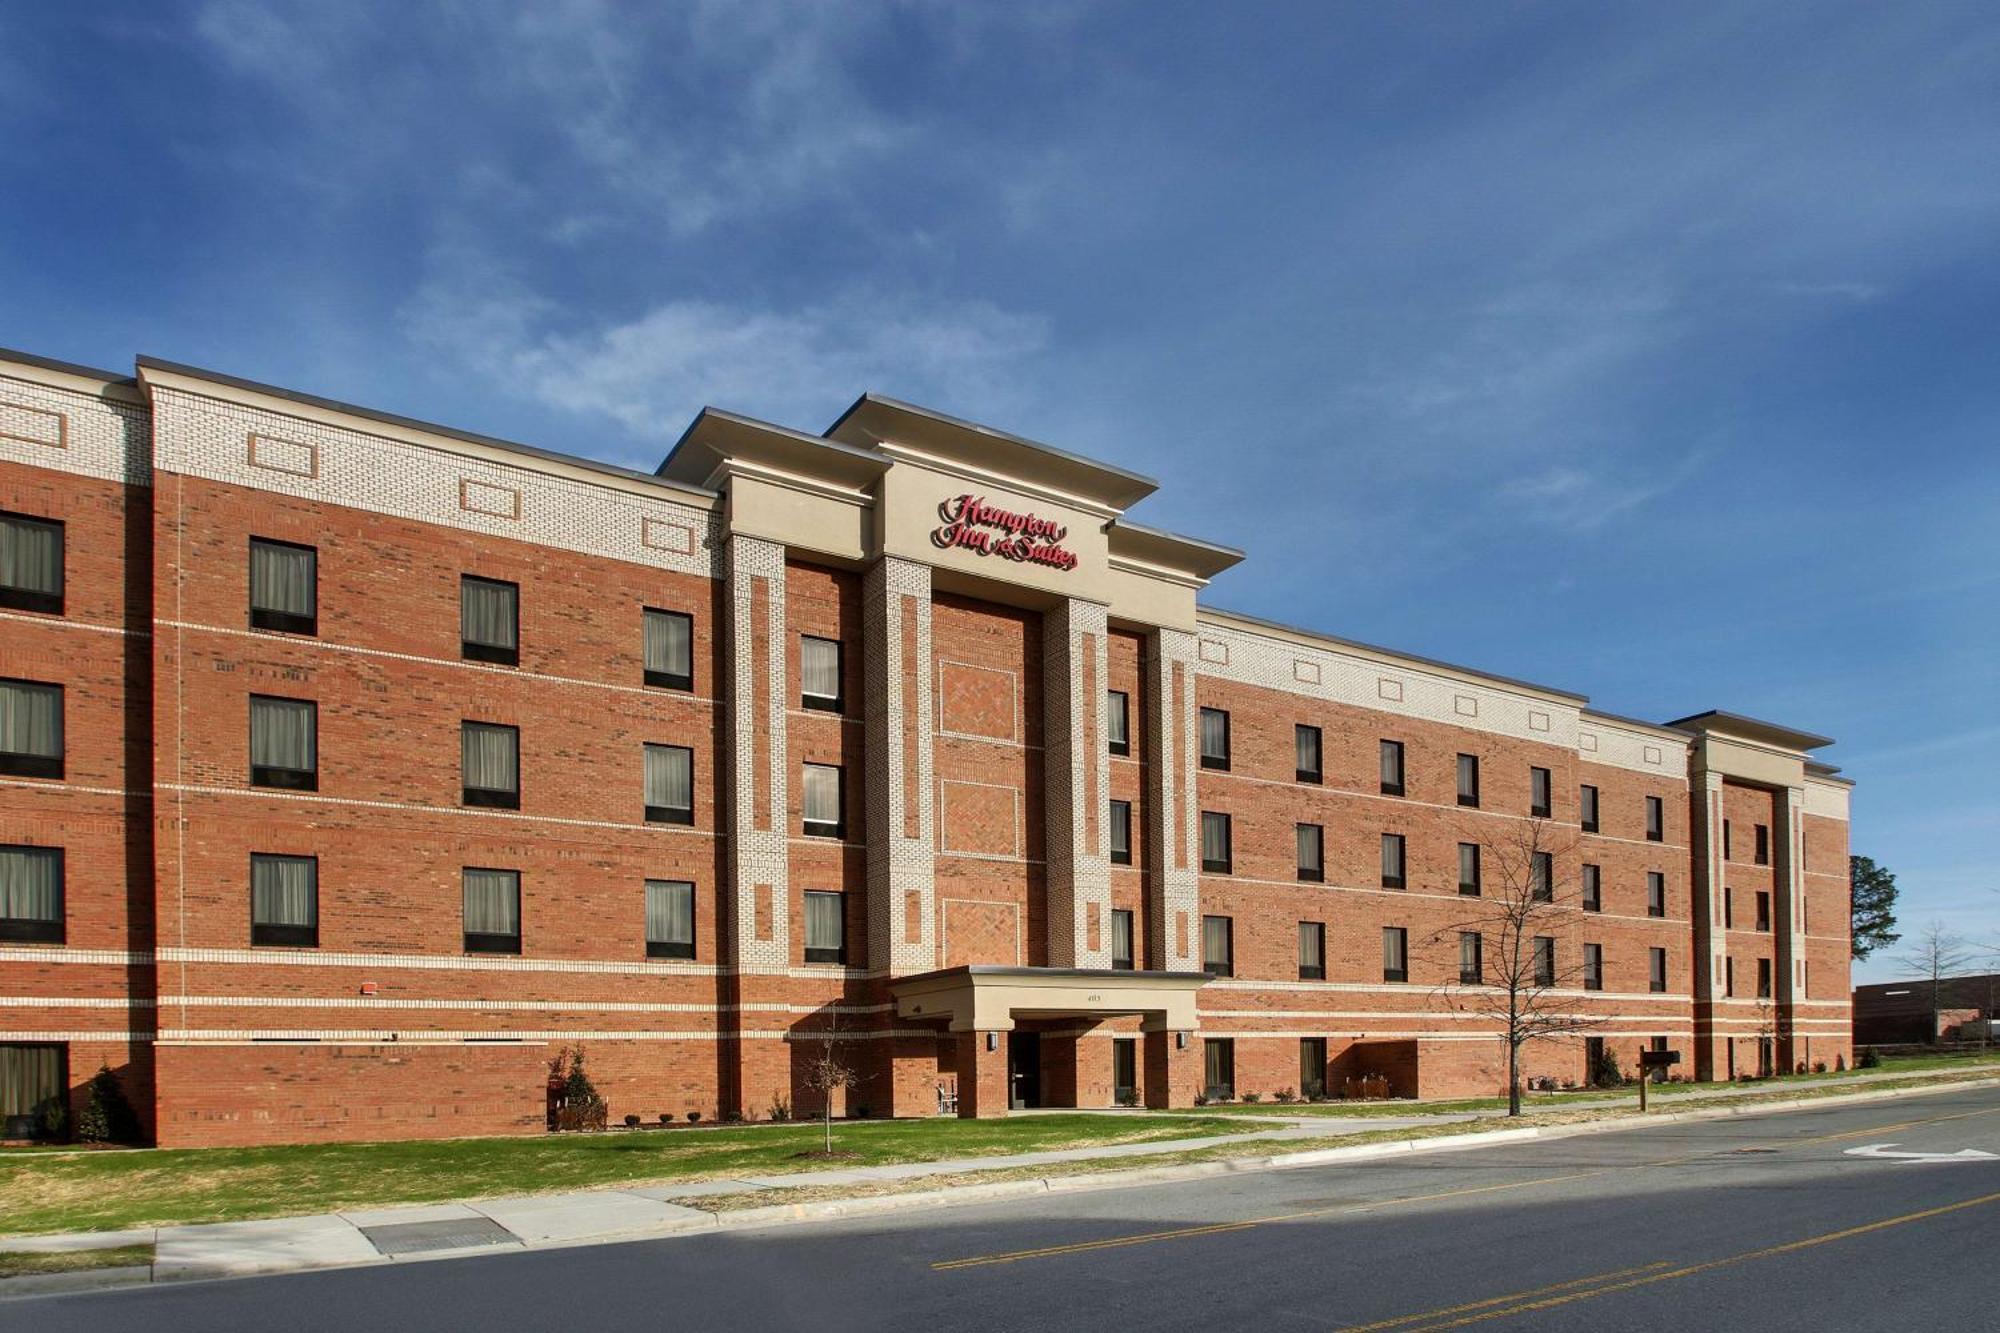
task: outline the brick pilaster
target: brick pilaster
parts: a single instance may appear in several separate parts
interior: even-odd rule
[[[1060,967],[1108,968],[1110,964],[1110,889],[1107,839],[1109,756],[1105,738],[1107,648],[1107,614],[1104,606],[1069,598],[1044,616],[1044,766],[1048,963]]]
[[[1148,735],[1146,775],[1149,958],[1157,969],[1173,971],[1198,971],[1200,915],[1198,886],[1199,854],[1195,761],[1195,636],[1179,630],[1156,629],[1148,635],[1142,668],[1147,678],[1145,720]]]
[[[725,557],[726,599],[725,682],[730,743],[723,753],[728,766],[725,808],[732,910],[729,953],[732,963],[746,971],[779,971],[790,965],[787,804],[785,570],[783,546],[741,535],[730,538]]]
[[[864,580],[863,605],[869,966],[900,975],[928,971],[937,965],[934,852],[931,626],[931,580],[928,566],[886,556],[869,569]]]

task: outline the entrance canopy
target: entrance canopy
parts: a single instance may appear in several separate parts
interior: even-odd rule
[[[889,983],[899,1019],[946,1020],[951,1032],[1013,1030],[1016,1018],[1074,1018],[1095,1019],[1138,1014],[1147,1031],[1189,1031],[1197,1028],[1195,994],[1210,978],[1204,973],[969,965],[906,977]]]

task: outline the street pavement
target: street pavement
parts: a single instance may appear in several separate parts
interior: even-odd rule
[[[452,1330],[633,1329],[988,1330],[1144,1329],[1593,1330],[1986,1330],[2000,1327],[1989,1276],[2000,1231],[2000,1087],[1332,1166],[1240,1173],[1204,1180],[638,1242],[15,1300],[0,1304],[0,1331]]]

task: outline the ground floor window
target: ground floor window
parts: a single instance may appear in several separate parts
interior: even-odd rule
[[[67,1088],[66,1047],[59,1044],[0,1044],[0,1139],[58,1138],[67,1137]]]
[[[1112,1075],[1114,1102],[1118,1105],[1136,1105],[1138,1100],[1137,1075],[1136,1040],[1128,1038],[1113,1038],[1113,1070]]]
[[[1322,1038],[1305,1038],[1300,1040],[1300,1068],[1299,1095],[1307,1098],[1324,1095],[1326,1086],[1327,1054],[1326,1040]]]
[[[1204,1043],[1205,1076],[1204,1081],[1204,1095],[1209,1101],[1230,1100],[1234,1098],[1234,1039],[1206,1039]]]

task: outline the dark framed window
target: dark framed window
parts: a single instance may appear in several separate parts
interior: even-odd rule
[[[1204,1040],[1204,1099],[1210,1102],[1227,1101],[1234,1099],[1234,1040],[1226,1038],[1210,1038]]]
[[[316,702],[260,695],[249,696],[251,785],[292,790],[317,790]]]
[[[1724,984],[1726,997],[1734,997],[1736,992],[1734,976],[1735,970],[1734,957],[1725,957],[1725,969]]]
[[[1130,705],[1129,696],[1125,691],[1109,690],[1106,695],[1106,723],[1109,753],[1113,755],[1125,756],[1130,754]]]
[[[65,548],[65,525],[60,521],[0,511],[0,607],[61,616],[64,610]]]
[[[519,665],[519,589],[516,583],[469,575],[461,575],[461,635],[462,657],[467,660],[506,665]]]
[[[1131,833],[1131,805],[1130,801],[1113,799],[1108,804],[1109,862],[1115,865],[1129,865],[1133,864]]]
[[[1117,970],[1133,970],[1135,966],[1134,939],[1134,912],[1127,909],[1114,909],[1111,913],[1111,967]]]
[[[1200,764],[1202,768],[1226,771],[1230,769],[1230,714],[1224,710],[1202,707],[1199,714],[1200,734]]]
[[[1383,833],[1380,840],[1381,886],[1390,889],[1402,889],[1406,887],[1405,838],[1402,834]]]
[[[1756,912],[1755,929],[1760,932],[1768,932],[1772,929],[1771,908],[1771,894],[1766,891],[1757,891],[1755,897],[1755,908]]]
[[[1581,831],[1585,833],[1595,833],[1599,831],[1599,789],[1593,785],[1585,784],[1580,787],[1580,809]]]
[[[1408,962],[1407,929],[1400,927],[1383,927],[1382,933],[1383,980],[1391,982],[1406,982],[1408,978]]]
[[[1309,1100],[1325,1096],[1328,1064],[1326,1039],[1316,1037],[1300,1038],[1300,1096]]]
[[[1661,947],[1649,948],[1649,990],[1654,993],[1664,993],[1667,989],[1667,978],[1666,949]]]
[[[1314,921],[1303,921],[1298,924],[1298,959],[1299,977],[1303,980],[1322,980],[1325,976],[1325,923]]]
[[[1647,872],[1648,916],[1659,918],[1666,916],[1666,894],[1665,877],[1663,872],[1654,871]]]
[[[1477,756],[1462,753],[1457,756],[1456,767],[1457,793],[1457,805],[1464,807],[1477,808],[1480,804],[1479,761]]]
[[[842,668],[843,664],[842,647],[840,641],[803,634],[800,645],[801,677],[801,707],[808,709],[838,713],[843,711]]]
[[[647,743],[644,747],[645,820],[650,823],[688,825],[693,824],[693,751],[687,747]]]
[[[1297,878],[1304,882],[1324,882],[1323,847],[1323,827],[1317,824],[1301,823],[1296,826]]]
[[[1664,841],[1664,798],[1649,795],[1645,799],[1646,827],[1646,839],[1652,841]]]
[[[836,838],[844,838],[844,772],[841,766],[808,763],[803,765],[803,828],[806,835]]]
[[[1768,958],[1758,958],[1757,963],[1757,998],[1771,998],[1773,993],[1773,976],[1772,961]]]
[[[1203,970],[1211,976],[1233,976],[1233,918],[1226,916],[1205,914],[1202,919],[1202,952]]]
[[[318,946],[317,859],[312,856],[251,854],[251,941],[252,945],[314,948]]]
[[[1554,986],[1556,973],[1555,954],[1555,939],[1547,936],[1538,936],[1533,938],[1533,976],[1535,985],[1546,987]]]
[[[17,679],[0,679],[0,775],[62,779],[65,771],[64,690],[61,685]]]
[[[1725,886],[1723,890],[1723,924],[1725,929],[1733,928],[1733,886]]]
[[[807,890],[804,894],[805,937],[804,944],[804,961],[808,963],[841,964],[846,963],[845,894],[837,891]]]
[[[1722,838],[1723,848],[1723,859],[1727,861],[1733,859],[1733,822],[1725,818],[1723,822]]]
[[[1231,874],[1233,864],[1231,815],[1204,810],[1201,814],[1201,842],[1202,868],[1203,872]]]
[[[1538,851],[1532,853],[1530,865],[1530,881],[1531,895],[1534,901],[1547,902],[1553,900],[1553,862],[1552,853]]]
[[[518,810],[520,805],[519,732],[515,726],[463,720],[461,728],[462,772],[462,801],[464,805]]]
[[[1596,991],[1604,989],[1602,946],[1596,943],[1585,943],[1583,947],[1584,963],[1583,988],[1588,991]]]
[[[1461,931],[1459,935],[1459,979],[1462,984],[1483,984],[1483,936],[1477,931]]]
[[[69,1100],[68,1043],[0,1043],[0,1138],[22,1140],[62,1138],[67,1132]]]
[[[63,848],[27,845],[0,845],[0,942],[58,944],[65,943],[64,854]]]
[[[1482,855],[1480,844],[1461,842],[1458,846],[1458,893],[1463,896],[1480,896],[1482,892]]]
[[[647,686],[686,691],[693,689],[692,653],[693,641],[693,618],[690,614],[644,607],[642,618],[644,671],[643,679]]]
[[[1301,783],[1320,784],[1323,780],[1322,737],[1321,728],[1305,724],[1295,724],[1295,779]]]
[[[1755,865],[1765,866],[1770,864],[1770,828],[1763,824],[1754,824],[1753,829],[1754,840],[1753,853],[1753,861]]]
[[[516,870],[476,867],[467,867],[462,870],[464,951],[470,953],[520,954],[522,950],[520,874]]]
[[[1382,794],[1401,797],[1405,794],[1405,759],[1403,742],[1384,739],[1379,742],[1380,790]]]
[[[1537,766],[1530,769],[1531,784],[1530,801],[1530,813],[1532,817],[1546,818],[1552,814],[1552,782],[1550,770],[1546,768]]]
[[[317,607],[316,547],[252,536],[249,543],[249,622],[255,628],[307,635],[317,635]]]
[[[1114,1102],[1119,1105],[1135,1105],[1138,1099],[1137,1072],[1137,1041],[1133,1038],[1114,1038],[1112,1043],[1113,1051],[1113,1084]]]
[[[695,958],[694,923],[694,885],[689,881],[647,879],[644,884],[645,908],[646,954],[649,958],[690,959]]]
[[[1601,867],[1595,864],[1585,863],[1580,867],[1581,887],[1581,910],[1597,912],[1602,910],[1601,895]]]

